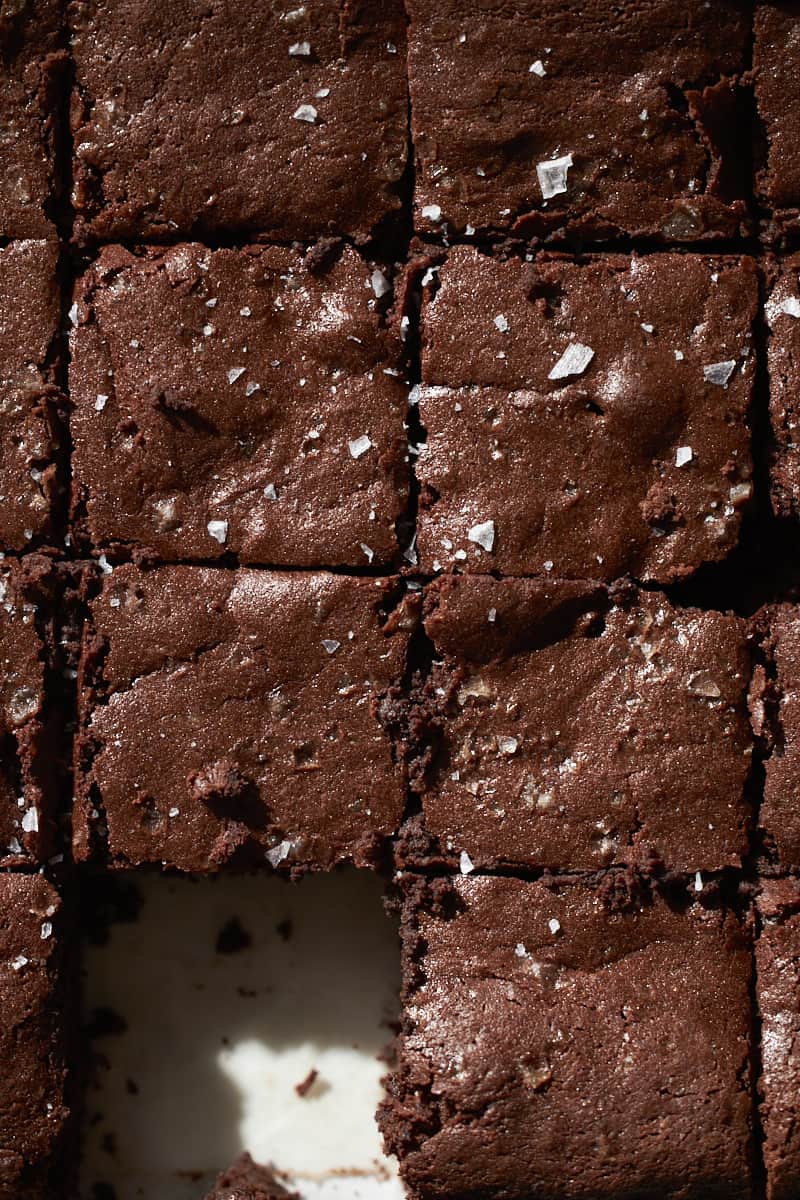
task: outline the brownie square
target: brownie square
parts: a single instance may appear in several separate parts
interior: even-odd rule
[[[769,333],[767,353],[769,377],[770,416],[773,434],[770,467],[770,486],[773,509],[778,516],[796,520],[800,514],[800,456],[798,426],[800,422],[800,399],[797,394],[800,375],[800,254],[783,260],[775,269],[765,310]]]
[[[51,222],[55,202],[61,190],[55,171],[54,144],[59,83],[64,73],[64,55],[60,48],[63,38],[62,4],[57,0],[38,0],[34,3],[14,0],[0,7],[0,238],[41,238],[55,235]]]
[[[577,262],[562,258],[502,261],[463,246],[452,250],[428,287],[422,314],[422,381],[418,408],[428,441],[420,450],[419,558],[424,568],[614,580],[625,575],[667,583],[725,556],[737,542],[742,510],[752,495],[750,435],[747,418],[756,370],[751,331],[758,307],[758,280],[753,260],[689,255],[608,256]]]
[[[409,823],[402,861],[414,866],[443,861],[449,865],[590,870],[624,862],[685,872],[738,866],[747,850],[751,808],[746,790],[753,751],[746,706],[751,667],[744,621],[718,612],[674,608],[659,592],[616,591],[576,583],[449,576],[426,588],[425,626],[436,656],[430,679],[416,692],[414,774],[423,812]]]
[[[53,508],[58,488],[57,455],[63,402],[53,380],[53,344],[60,321],[60,302],[56,270],[59,252],[54,244],[33,240],[12,243],[0,249],[0,501],[0,549],[22,550],[52,534]]]
[[[699,0],[652,0],[626,5],[600,0],[576,8],[565,0],[529,0],[513,5],[496,0],[409,0],[409,68],[413,138],[416,158],[415,221],[419,229],[461,233],[507,231],[534,237],[572,236],[586,241],[628,235],[672,242],[736,235],[745,220],[749,172],[736,78],[748,67],[752,7],[743,0],[723,0],[712,5]]]
[[[162,559],[213,559],[233,551],[242,561],[281,565],[366,567],[390,564],[398,552],[395,522],[407,500],[409,468],[404,420],[408,392],[399,377],[400,346],[378,310],[378,296],[389,286],[385,276],[348,248],[321,266],[286,248],[211,251],[194,243],[135,255],[118,247],[107,248],[77,287],[71,370],[74,511],[86,525],[95,547],[106,549],[118,543],[150,548]]]
[[[56,595],[49,562],[37,555],[29,555],[19,564],[8,558],[0,563],[0,754],[0,866],[39,863],[53,853],[59,760],[57,715],[45,696],[46,671],[53,654]]]
[[[762,802],[760,808],[760,826],[767,853],[784,869],[800,869],[800,693],[797,689],[797,681],[800,676],[800,608],[792,604],[776,605],[761,617],[767,628],[763,631],[762,646],[764,662],[755,674],[751,697],[754,728],[764,741],[766,757]]]
[[[800,228],[800,98],[795,84],[800,68],[800,5],[794,0],[755,5],[753,59],[757,109],[764,137],[763,158],[757,177],[759,198],[774,222],[776,231],[795,232]]]
[[[212,871],[225,864],[327,867],[344,860],[370,866],[402,819],[405,786],[389,735],[396,716],[395,689],[403,674],[413,607],[389,580],[329,575],[166,566],[145,573],[127,564],[106,575],[100,595],[91,604],[92,625],[85,632],[81,670],[81,713],[78,743],[75,854],[80,861],[102,851],[114,867],[157,861],[189,871]]]
[[[66,1088],[66,1055],[68,991],[63,970],[62,905],[56,890],[40,875],[2,874],[0,878],[0,994],[3,1012],[0,1021],[0,1058],[4,1066],[0,1076],[0,1197],[4,1200],[40,1200],[71,1195],[72,1169],[65,1169],[61,1160],[71,1125]]]
[[[272,1170],[254,1162],[249,1153],[242,1153],[230,1168],[220,1174],[215,1188],[206,1196],[206,1200],[299,1200],[298,1193],[289,1193],[277,1180]]]
[[[404,1026],[381,1120],[388,1147],[399,1156],[403,1177],[416,1200],[451,1197],[559,1200],[650,1200],[721,1200],[750,1197],[750,950],[737,918],[696,905],[679,912],[657,897],[630,898],[608,884],[598,891],[587,881],[525,881],[511,878],[474,877],[411,890],[404,912]]]
[[[329,231],[366,239],[400,208],[399,188],[407,157],[406,31],[402,0],[376,4],[361,0],[343,5],[333,0],[300,5],[288,0],[273,4],[226,4],[165,6],[152,0],[106,3],[101,0],[73,0],[69,7],[77,87],[73,97],[74,193],[77,237],[118,238],[257,233],[284,240],[307,240]]]
[[[795,1050],[800,1031],[800,887],[796,879],[763,881],[758,903],[761,926],[755,948],[756,966],[756,992],[760,1023],[761,1076],[759,1081],[760,1115],[763,1137],[762,1152],[766,1169],[766,1200],[795,1200],[800,1174],[800,1134],[796,1118],[796,1098],[800,1084],[800,1069]]]

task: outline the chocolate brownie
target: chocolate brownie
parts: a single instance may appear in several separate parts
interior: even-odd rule
[[[21,550],[52,533],[53,507],[58,487],[56,460],[58,452],[58,432],[63,402],[54,384],[52,348],[60,320],[60,302],[56,269],[58,254],[55,244],[31,240],[12,243],[0,249],[0,467],[0,549]]]
[[[65,978],[63,974],[62,906],[56,890],[40,875],[0,874],[0,1056],[5,1067],[0,1075],[0,1199],[5,1200],[42,1200],[74,1194],[68,1187],[73,1172],[60,1161],[71,1124],[65,1090],[66,1075]]]
[[[416,155],[415,217],[418,229],[465,233],[510,230],[528,237],[576,236],[587,241],[625,234],[671,242],[735,235],[745,223],[749,170],[737,78],[748,66],[752,6],[744,0],[641,0],[633,5],[594,0],[577,8],[567,0],[524,0],[511,6],[500,0],[409,0],[409,66],[413,141]]]
[[[773,439],[770,467],[770,486],[773,509],[778,516],[795,520],[800,516],[800,455],[798,426],[800,422],[800,401],[797,394],[800,375],[800,254],[783,260],[775,271],[765,309],[769,335],[767,354],[769,374],[770,415]]]
[[[400,208],[400,183],[405,169],[407,133],[406,30],[402,1],[321,0],[301,5],[289,0],[268,4],[163,4],[150,0],[108,4],[100,0],[74,0],[69,6],[77,89],[73,96],[74,198],[78,238],[162,237],[260,233],[280,240],[307,240],[331,231],[365,239]]]
[[[46,238],[56,233],[51,222],[53,206],[60,193],[54,162],[54,145],[58,104],[57,90],[64,75],[62,4],[58,0],[5,0],[0,6],[0,238]]]
[[[750,436],[747,419],[755,371],[751,331],[758,305],[757,276],[753,260],[685,255],[609,256],[578,263],[562,258],[500,261],[466,246],[452,251],[428,287],[422,315],[422,387],[419,394],[419,415],[428,435],[417,462],[421,486],[418,545],[423,568],[612,579],[627,573],[639,579],[666,582],[690,574],[704,562],[722,559],[737,542],[741,511],[752,495]]]
[[[753,59],[757,108],[764,138],[763,159],[757,177],[759,198],[774,223],[774,232],[796,232],[800,227],[800,101],[796,86],[797,75],[800,70],[800,4],[795,0],[759,4],[755,5]]]
[[[46,667],[53,650],[54,594],[50,584],[51,565],[38,555],[28,555],[19,565],[9,558],[0,563],[0,766],[0,866],[31,864],[52,855],[55,826],[57,747],[54,719],[45,692]]]
[[[388,727],[395,719],[394,691],[403,674],[413,606],[390,581],[315,573],[232,572],[213,568],[165,567],[145,572],[126,564],[107,576],[95,601],[83,648],[81,733],[77,748],[76,857],[84,860],[104,844],[112,866],[162,862],[189,871],[212,871],[227,863],[325,867],[347,860],[369,866],[379,853],[382,841],[397,829],[403,809],[403,776],[395,762]]]
[[[390,287],[385,275],[348,247],[321,267],[286,248],[211,251],[194,243],[135,255],[118,247],[106,248],[77,288],[71,371],[74,508],[99,549],[122,543],[150,548],[162,559],[213,559],[231,551],[247,562],[309,566],[389,564],[398,552],[395,522],[407,500],[409,471],[404,421],[407,393],[401,380],[399,344],[378,311],[379,298]]]
[[[765,663],[756,673],[752,690],[753,727],[763,739],[766,749],[765,775],[760,813],[760,823],[767,853],[784,869],[800,869],[800,693],[796,687],[800,675],[800,609],[793,604],[776,605],[759,618],[766,627],[762,643]]]
[[[405,911],[403,1032],[381,1119],[388,1149],[397,1154],[413,1198],[584,1200],[650,1200],[729,1200],[750,1197],[750,949],[737,918],[696,905],[679,912],[657,897],[622,896],[617,888],[594,889],[591,882],[475,877],[434,889],[412,889]]]
[[[272,1170],[254,1162],[250,1155],[244,1152],[230,1168],[219,1175],[215,1188],[206,1196],[206,1200],[299,1200],[297,1193],[289,1193],[277,1180]]]
[[[747,794],[752,749],[747,710],[750,662],[744,621],[718,612],[675,608],[658,592],[613,594],[588,584],[449,575],[427,588],[425,626],[438,660],[418,693],[416,710],[415,785],[421,794],[422,814],[411,822],[403,856],[412,866],[442,860],[467,872],[474,866],[548,867],[554,869],[595,869],[615,863],[659,864],[683,872],[738,866],[747,848],[751,809]]]
[[[756,943],[756,977],[761,1039],[760,1116],[764,1136],[762,1150],[767,1176],[766,1200],[795,1200],[800,1176],[800,1137],[796,1117],[796,1098],[800,1084],[800,1069],[795,1050],[800,1031],[800,887],[795,879],[764,881],[758,904],[761,921],[760,934]]]

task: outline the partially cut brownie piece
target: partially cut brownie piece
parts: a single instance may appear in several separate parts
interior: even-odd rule
[[[0,238],[44,238],[56,235],[52,220],[54,203],[60,195],[60,183],[56,176],[54,145],[59,104],[57,88],[64,75],[63,18],[61,0],[11,0],[0,5]]]
[[[37,1200],[74,1196],[74,1169],[61,1159],[71,1130],[67,1078],[69,983],[64,971],[63,916],[61,902],[55,889],[40,875],[2,874],[0,880],[0,1057],[4,1066],[0,1074],[0,1197],[4,1200]]]
[[[80,731],[77,749],[77,804],[74,821],[76,857],[84,860],[104,848],[112,866],[159,862],[190,871],[212,871],[227,863],[327,868],[342,860],[368,866],[379,858],[384,840],[397,829],[403,811],[404,783],[388,727],[396,720],[395,690],[403,674],[414,606],[391,581],[314,573],[232,572],[212,568],[166,567],[144,572],[126,564],[109,574],[91,607],[92,622],[84,637]]]
[[[746,218],[745,198],[750,189],[747,137],[739,133],[748,117],[740,108],[737,79],[749,66],[751,11],[745,0],[644,0],[633,5],[594,0],[577,9],[567,0],[524,0],[511,6],[501,0],[409,0],[409,70],[413,137],[416,159],[415,219],[418,229],[464,233],[506,231],[537,237],[573,236],[588,241],[628,234],[672,243],[736,235]]]
[[[254,1162],[250,1155],[246,1152],[239,1156],[230,1168],[219,1175],[215,1188],[206,1196],[206,1200],[299,1200],[297,1193],[291,1193],[278,1182],[272,1170]]]
[[[18,564],[9,558],[0,563],[0,760],[0,866],[38,864],[53,853],[57,794],[58,749],[55,717],[45,700],[45,676],[48,654],[53,648],[53,635],[55,595],[50,585],[51,564],[41,556],[29,555]]]
[[[427,294],[422,313],[422,382],[418,406],[428,442],[420,449],[418,472],[421,482],[418,545],[422,567],[612,580],[627,573],[638,579],[670,582],[726,555],[737,542],[742,509],[752,495],[749,412],[755,369],[751,331],[758,307],[758,280],[753,260],[686,255],[610,256],[577,262],[561,258],[502,261],[464,247],[452,249]]]
[[[22,550],[52,533],[53,507],[58,487],[57,454],[63,400],[54,384],[51,348],[60,324],[60,301],[57,274],[58,249],[53,243],[31,240],[12,243],[0,249],[0,446],[0,549]]]
[[[767,752],[763,795],[760,810],[760,825],[766,849],[782,870],[800,869],[800,689],[800,606],[785,604],[772,607],[759,618],[764,626],[762,644],[765,663],[756,674],[751,697],[754,729],[764,740]]]
[[[800,396],[797,391],[800,380],[800,255],[795,255],[781,261],[775,271],[765,309],[769,331],[768,354],[770,414],[773,439],[770,467],[770,487],[773,509],[779,517],[797,520],[800,515]]]
[[[431,675],[416,695],[414,769],[422,810],[410,823],[401,853],[406,866],[442,861],[468,872],[475,866],[589,870],[625,862],[689,872],[737,866],[746,852],[751,808],[746,792],[753,750],[746,709],[750,662],[744,621],[718,612],[673,608],[661,593],[632,591],[615,594],[580,583],[449,576],[427,588],[425,627],[437,655]]]
[[[762,1152],[766,1169],[766,1200],[795,1200],[800,1173],[800,1133],[796,1118],[796,1098],[800,1084],[800,1069],[795,1050],[800,1031],[800,886],[795,878],[763,881],[758,902],[761,926],[755,949],[756,961],[757,1000],[761,1035],[760,1119],[764,1137]]]
[[[154,0],[137,0],[109,5],[99,0],[72,0],[69,9],[77,88],[73,95],[74,197],[78,238],[150,238],[260,233],[279,240],[308,240],[327,232],[367,238],[400,209],[400,186],[407,158],[406,26],[402,0],[339,2],[248,4],[165,7]]]
[[[119,544],[151,548],[161,559],[214,559],[232,550],[242,561],[294,566],[388,566],[398,554],[395,523],[407,499],[406,389],[400,380],[400,348],[375,306],[389,285],[384,274],[347,247],[318,265],[287,248],[212,251],[195,244],[134,254],[117,247],[107,248],[78,286],[72,346],[74,509],[98,549]]]
[[[794,0],[755,4],[753,60],[757,109],[765,139],[764,158],[757,176],[759,198],[774,223],[774,232],[791,233],[800,229],[800,100],[795,84],[800,66],[800,5]]]
[[[403,1032],[381,1119],[388,1149],[397,1154],[410,1194],[418,1200],[451,1198],[541,1200],[639,1200],[656,1196],[671,1200],[727,1200],[751,1196],[750,947],[737,917],[695,904],[680,910],[654,895],[627,893],[621,880],[609,879],[599,888],[586,881],[481,877],[411,887],[405,908]]]

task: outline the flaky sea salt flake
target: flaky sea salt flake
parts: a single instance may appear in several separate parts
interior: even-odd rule
[[[675,463],[676,467],[683,467],[692,461],[693,457],[693,452],[691,446],[681,446],[676,449]]]
[[[459,863],[459,868],[462,875],[469,875],[474,869],[474,865],[468,853],[462,850],[460,854]]]
[[[309,57],[311,54],[311,47],[309,41],[304,41],[295,43],[289,46],[288,53],[290,57]]]
[[[362,435],[357,438],[349,441],[348,444],[350,454],[354,459],[358,459],[370,449],[372,445],[371,441],[368,435]]]
[[[704,378],[708,382],[721,387],[726,387],[735,369],[736,365],[735,360],[727,360],[715,363],[703,367]]]
[[[546,70],[541,59],[537,59],[529,66],[529,73],[532,73],[540,77],[544,77],[546,74]]]
[[[594,349],[579,342],[571,342],[548,374],[548,379],[555,380],[581,375],[587,368],[594,357]]]
[[[227,375],[228,381],[231,385],[237,381],[245,372],[245,367],[236,367],[228,370]]]
[[[207,523],[207,530],[210,536],[222,545],[226,542],[228,533],[228,521],[222,520],[212,520]]]
[[[492,551],[495,538],[495,527],[493,519],[475,525],[469,529],[467,536],[470,541],[480,546],[488,552]]]
[[[538,162],[536,166],[537,175],[542,195],[545,200],[567,192],[567,174],[569,169],[573,164],[573,158],[571,153],[563,156],[549,160]]]
[[[317,109],[313,105],[307,104],[300,104],[293,114],[293,119],[310,123],[315,123],[318,115]]]

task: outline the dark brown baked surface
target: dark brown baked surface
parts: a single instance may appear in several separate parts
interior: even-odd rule
[[[754,4],[754,29],[753,62],[757,111],[764,143],[760,168],[756,176],[759,199],[768,210],[777,232],[792,233],[800,231],[800,145],[797,138],[800,125],[800,105],[795,82],[800,60],[800,7],[795,0]]]
[[[76,858],[105,852],[111,865],[167,864],[191,871],[213,871],[226,864],[325,867],[347,860],[370,866],[380,855],[383,842],[398,829],[404,806],[403,778],[390,737],[394,690],[403,676],[412,613],[402,604],[400,589],[386,580],[313,573],[233,572],[211,568],[167,567],[145,572],[124,565],[106,577],[83,642],[81,727],[76,752],[78,805],[74,817]]]
[[[749,183],[742,169],[742,146],[735,132],[745,119],[735,82],[749,64],[750,5],[740,0],[709,4],[700,1],[653,0],[623,5],[595,0],[577,9],[565,0],[529,0],[513,5],[495,0],[409,0],[409,77],[416,166],[415,224],[424,231],[462,233],[511,230],[527,237],[575,237],[588,241],[628,235],[671,243],[736,235],[745,222]]]
[[[770,460],[770,487],[772,504],[776,515],[796,521],[800,512],[800,452],[798,432],[800,409],[796,383],[800,366],[800,254],[787,257],[774,269],[765,306],[765,314],[768,331],[767,357],[769,380],[769,401],[772,442]]]
[[[52,534],[52,514],[58,485],[56,459],[59,449],[58,423],[63,401],[55,384],[51,352],[60,317],[59,281],[56,276],[58,253],[56,244],[33,240],[13,242],[0,249],[0,450],[0,549],[20,551]]]
[[[118,544],[147,547],[162,559],[213,559],[232,551],[244,562],[300,566],[387,566],[400,556],[395,524],[407,501],[409,474],[404,422],[407,389],[400,380],[400,345],[376,309],[389,281],[349,247],[318,269],[289,248],[212,251],[194,243],[136,256],[119,248],[106,248],[78,286],[70,374],[73,415],[73,507],[96,548],[109,549]]]
[[[404,912],[404,1024],[381,1118],[388,1149],[398,1154],[411,1196],[561,1200],[664,1197],[685,1200],[726,1200],[750,1197],[750,948],[737,918],[696,905],[679,912],[653,894],[623,898],[610,880],[600,891],[591,882],[484,877],[455,880],[436,889],[411,888]]]
[[[74,1170],[60,1160],[70,1115],[65,1096],[66,1058],[62,930],[63,914],[58,892],[40,875],[0,874],[0,1055],[4,1067],[0,1072],[0,1197],[4,1200],[41,1200],[65,1196]]]
[[[250,1155],[245,1152],[236,1159],[232,1166],[219,1175],[215,1188],[207,1195],[206,1200],[300,1200],[296,1193],[290,1193],[278,1182],[272,1170],[253,1161]]]
[[[56,236],[52,219],[64,187],[55,170],[55,145],[61,87],[65,78],[63,44],[63,17],[61,0],[5,0],[0,7],[0,238],[46,238]]]
[[[760,826],[767,850],[782,870],[800,870],[800,694],[797,689],[797,681],[800,676],[800,611],[794,604],[777,605],[766,613],[767,628],[762,645],[766,666],[764,673],[759,672],[754,682],[752,701],[754,727],[766,744],[765,753],[763,796],[760,807]]]
[[[401,0],[263,4],[209,4],[202,8],[185,0],[166,6],[154,0],[107,4],[97,0],[73,0],[68,6],[77,84],[73,99],[75,233],[79,238],[156,238],[254,232],[278,241],[307,240],[331,232],[365,239],[400,208],[399,183],[405,169],[408,107],[405,71],[405,22]]]
[[[738,866],[747,849],[752,810],[746,791],[752,753],[746,698],[751,668],[744,621],[718,613],[673,608],[661,593],[640,591],[617,597],[589,584],[493,579],[473,576],[444,578],[427,589],[425,628],[434,646],[434,666],[419,695],[416,716],[421,816],[412,820],[406,865],[438,861],[453,865],[591,870],[618,863],[658,864],[683,873]]]
[[[727,555],[737,542],[742,511],[752,495],[750,434],[747,420],[755,370],[752,329],[758,303],[757,279],[752,260],[670,255],[596,257],[580,264],[564,259],[498,261],[469,247],[454,248],[438,271],[422,311],[422,379],[418,413],[428,436],[416,466],[421,485],[418,544],[422,568],[613,580],[624,574],[666,583]]]

